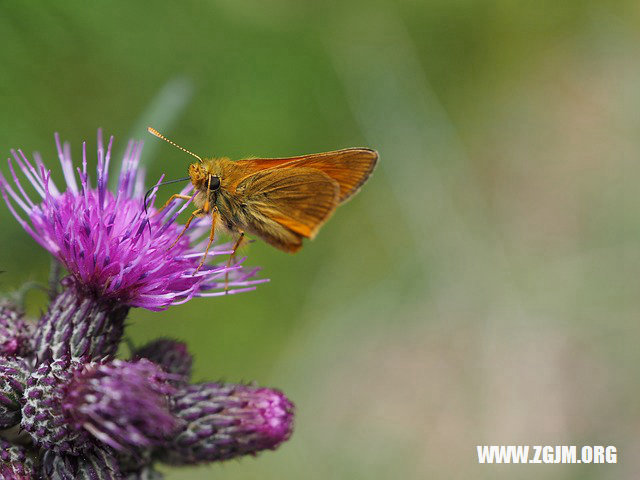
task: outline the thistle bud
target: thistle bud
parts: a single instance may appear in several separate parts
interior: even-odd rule
[[[173,464],[190,464],[224,460],[247,454],[254,454],[266,449],[275,449],[292,434],[294,406],[280,391],[247,385],[215,383],[203,383],[184,387],[174,397],[174,413],[185,422],[184,426],[167,447],[161,459]]]
[[[133,362],[117,360],[102,364],[92,364],[76,374],[67,386],[62,402],[62,409],[66,418],[75,429],[84,429],[90,433],[99,441],[117,450],[124,450],[128,447],[148,447],[163,443],[176,429],[180,422],[169,410],[169,394],[174,390],[168,383],[169,376],[158,366],[146,359]]]

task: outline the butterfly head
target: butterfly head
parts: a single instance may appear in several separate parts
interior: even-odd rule
[[[206,163],[192,163],[189,167],[189,176],[194,187],[198,191],[208,190],[209,191],[217,191],[220,187],[220,178],[218,174],[212,170],[210,163],[204,162]]]

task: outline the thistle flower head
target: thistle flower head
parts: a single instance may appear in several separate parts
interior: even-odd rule
[[[103,364],[93,364],[76,373],[65,389],[65,393],[62,402],[62,410],[75,428],[87,430],[99,441],[117,450],[123,450],[127,447],[148,447],[164,442],[178,427],[179,421],[169,410],[168,396],[173,390],[168,383],[170,376],[159,367],[145,359],[134,362],[116,360]]]
[[[66,188],[59,190],[51,178],[51,171],[47,169],[37,154],[32,163],[20,150],[12,152],[13,161],[8,160],[12,184],[0,173],[0,190],[14,217],[35,240],[64,264],[79,288],[104,300],[152,310],[161,310],[173,304],[183,303],[195,296],[211,296],[224,294],[225,276],[229,277],[227,294],[251,289],[260,281],[250,280],[257,271],[244,269],[240,266],[206,265],[196,274],[196,269],[204,250],[208,228],[205,222],[197,223],[170,249],[183,228],[174,221],[190,202],[179,207],[175,203],[159,215],[148,216],[143,206],[144,172],[139,166],[142,142],[130,142],[122,160],[117,186],[112,193],[108,188],[113,136],[105,150],[100,132],[98,133],[97,178],[94,187],[87,171],[87,151],[84,143],[81,167],[74,169],[69,144],[62,146],[56,134],[56,142]],[[40,198],[34,201],[23,187],[18,171],[26,178]],[[230,252],[222,247],[212,249],[211,257]],[[155,200],[155,190],[150,198],[152,204]],[[187,193],[191,187],[186,187],[183,193]]]
[[[168,446],[165,456],[168,462],[176,464],[190,464],[230,459],[241,455],[254,454],[266,449],[275,449],[292,434],[294,406],[285,395],[276,390],[246,385],[215,383],[187,385],[174,396],[174,413],[185,422],[181,431]]]

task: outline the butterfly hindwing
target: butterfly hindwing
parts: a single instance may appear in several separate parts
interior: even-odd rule
[[[313,238],[321,226],[329,219],[339,202],[340,187],[337,182],[321,171],[313,168],[290,168],[285,169],[269,169],[250,175],[237,185],[236,192],[242,196],[247,212],[251,212],[249,229],[269,243],[283,250],[293,252],[300,248],[302,238]]]

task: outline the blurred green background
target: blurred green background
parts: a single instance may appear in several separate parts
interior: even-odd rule
[[[201,156],[285,156],[355,146],[376,147],[382,158],[373,178],[298,255],[288,256],[256,241],[247,250],[249,265],[261,265],[271,281],[252,293],[217,299],[198,299],[162,313],[133,310],[127,334],[138,343],[163,335],[186,340],[195,355],[195,379],[252,380],[284,390],[297,405],[296,432],[278,451],[207,467],[166,471],[169,479],[298,479],[551,478],[556,479],[637,478],[640,472],[640,348],[640,289],[638,182],[640,175],[640,9],[637,2],[564,1],[550,2],[416,0],[321,2],[281,0],[272,1],[40,2],[3,2],[0,6],[0,146],[8,157],[10,147],[39,152],[57,169],[53,132],[70,141],[77,159],[84,139],[93,151],[97,126],[114,135],[120,152],[129,137],[144,138],[149,179],[183,177],[191,158],[143,132],[148,123]],[[616,445],[620,464],[606,466],[482,466],[476,460],[476,444]],[[11,290],[27,280],[46,281],[49,257],[1,207],[0,287]],[[28,306],[34,314],[47,307],[44,297],[32,293]]]

